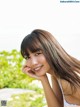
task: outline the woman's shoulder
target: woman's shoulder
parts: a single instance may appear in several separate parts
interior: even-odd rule
[[[63,79],[61,79],[59,80],[62,87],[62,89],[65,95],[66,94],[71,94],[72,93],[72,89],[71,84],[67,81]]]
[[[80,87],[76,86],[76,87],[66,80],[62,79],[60,79],[60,81],[64,94],[71,94],[77,90],[78,91],[79,90],[80,92]],[[75,73],[80,77],[80,73],[76,72]]]
[[[60,81],[62,88],[65,100],[68,102],[73,103],[73,104],[76,103],[80,104],[79,101],[80,103],[80,87],[76,87],[76,90],[74,86],[73,88],[72,86],[68,81],[61,79],[60,80]]]

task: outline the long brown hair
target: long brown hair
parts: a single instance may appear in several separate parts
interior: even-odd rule
[[[52,34],[47,31],[39,29],[36,29],[34,30],[24,38],[21,44],[21,53],[24,58],[26,58],[29,53],[28,54],[29,49],[31,52],[35,52],[37,49],[41,49],[42,50],[45,57],[49,64],[53,70],[56,76],[61,77],[59,78],[64,79],[66,80],[74,86],[78,85],[79,87],[80,85],[80,78],[77,74],[77,73],[80,74],[80,61],[73,57],[68,54],[62,47],[59,43],[54,37]]]

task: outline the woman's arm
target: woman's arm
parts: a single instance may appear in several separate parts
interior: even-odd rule
[[[53,91],[53,90],[50,85],[48,78],[46,74],[42,76],[38,77],[40,76],[35,75],[35,73],[33,73],[29,67],[28,68],[26,64],[25,64],[22,69],[23,72],[31,77],[35,78],[41,81],[44,91],[47,103],[48,107],[63,107],[63,103],[61,103],[56,95],[56,91],[55,93],[56,90]],[[54,78],[53,80],[56,82]],[[56,87],[55,85],[54,83],[54,87]],[[56,89],[57,88],[55,88],[55,89]]]
[[[59,98],[55,95],[58,95],[54,92],[56,91],[52,89],[49,82],[47,75],[45,75],[41,77],[41,81],[44,91],[46,99],[48,106],[49,107],[63,107],[63,105],[62,101],[60,102]],[[56,82],[55,79],[54,81]],[[55,87],[55,86],[54,85],[54,87]],[[58,93],[58,92],[57,91],[57,93]],[[62,98],[62,100],[63,100],[63,99]]]
[[[51,76],[52,86],[52,88],[59,102],[63,105],[64,105],[64,104],[63,100],[64,102],[63,97],[62,91],[57,78],[55,76]]]

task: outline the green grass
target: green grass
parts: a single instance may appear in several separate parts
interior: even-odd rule
[[[11,100],[9,101],[8,102],[7,107],[44,107],[46,104],[44,100],[44,94],[41,93],[41,94],[35,91],[26,93],[19,94],[15,94],[11,96]]]

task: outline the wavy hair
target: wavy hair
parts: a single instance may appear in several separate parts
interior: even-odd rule
[[[76,85],[80,86],[80,77],[76,74],[80,74],[80,61],[68,54],[62,47],[59,43],[54,37],[52,34],[47,31],[39,29],[36,29],[34,30],[24,38],[21,44],[21,53],[24,58],[26,58],[28,56],[29,52],[29,51],[34,52],[40,49],[41,50],[42,50],[45,57],[47,61],[53,70],[56,76],[60,77],[62,79],[66,80],[71,84],[74,86],[76,86]]]

